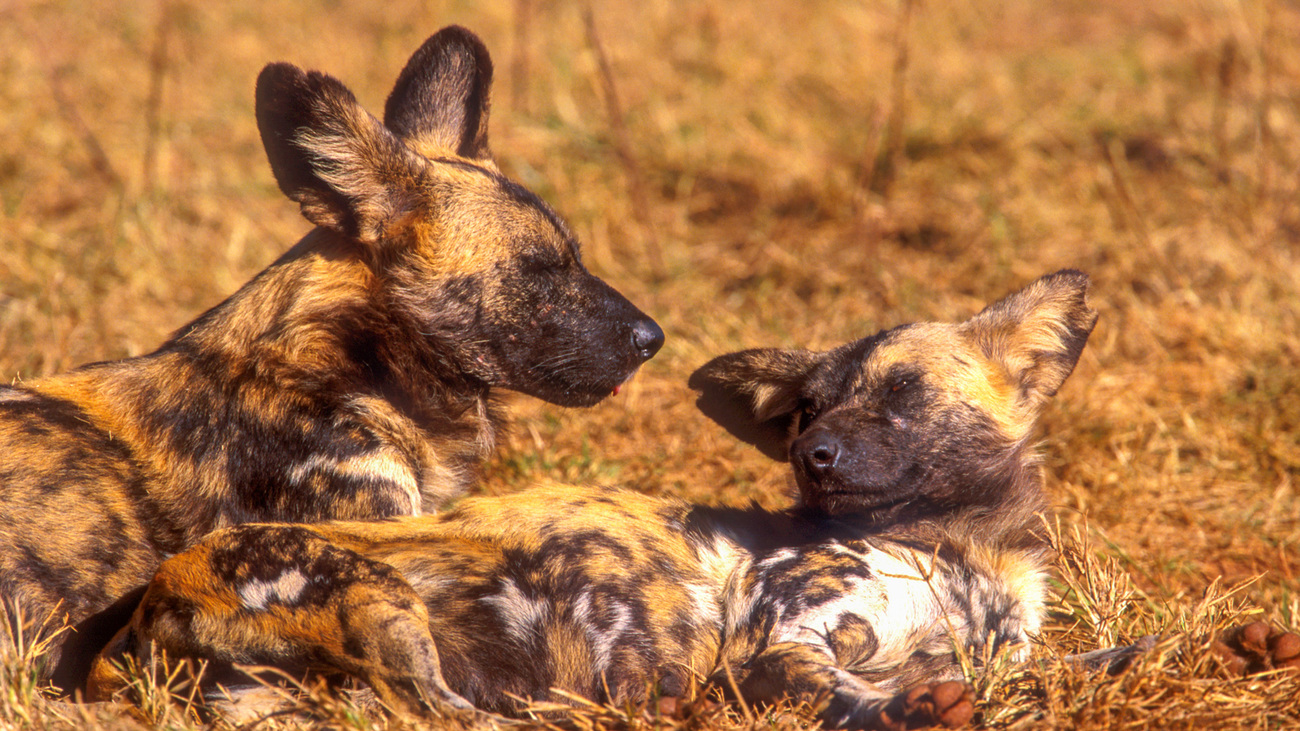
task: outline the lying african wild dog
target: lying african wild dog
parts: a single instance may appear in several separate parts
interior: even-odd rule
[[[591,406],[612,393],[662,345],[663,333],[654,322],[582,265],[576,239],[548,205],[498,172],[486,144],[491,63],[482,41],[464,29],[450,26],[428,39],[399,74],[381,122],[365,112],[339,80],[282,63],[266,66],[256,84],[256,117],[275,179],[315,228],[290,251],[225,301],[184,327],[152,354],[0,388],[0,595],[18,605],[26,619],[43,618],[57,607],[75,622],[85,620],[147,582],[162,559],[187,547],[214,528],[252,521],[363,520],[428,512],[465,489],[503,421],[493,392],[508,388],[564,406]],[[98,645],[126,622],[133,601]]]
[[[113,664],[129,655],[144,660],[152,651],[212,661],[210,681],[238,685],[237,663],[346,673],[364,680],[391,707],[410,712],[432,707],[519,711],[520,700],[562,700],[553,688],[616,704],[657,691],[677,695],[696,674],[731,679],[749,701],[769,701],[788,694],[827,699],[820,716],[830,725],[871,727],[964,722],[973,711],[971,690],[960,680],[959,651],[978,661],[1004,650],[1022,654],[1042,615],[1048,548],[1031,527],[1045,500],[1031,436],[1036,417],[1072,370],[1095,323],[1084,273],[1063,271],[1042,278],[960,324],[916,324],[898,327],[829,351],[750,350],[716,358],[691,377],[705,413],[792,467],[802,505],[789,511],[708,507],[609,489],[541,487],[508,497],[469,499],[441,516],[319,525],[245,525],[216,533],[160,567],[132,620],[95,664],[90,695],[107,699],[123,683]]]

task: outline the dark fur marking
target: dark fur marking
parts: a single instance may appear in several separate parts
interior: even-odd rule
[[[748,434],[774,440],[769,428],[804,413],[808,423],[788,451],[803,505],[790,511],[695,506],[628,493],[549,487],[503,498],[468,500],[444,517],[413,519],[378,534],[362,524],[328,524],[313,530],[326,544],[365,545],[405,578],[429,612],[429,630],[441,658],[444,680],[434,698],[468,698],[489,710],[520,710],[512,696],[549,701],[552,682],[603,703],[633,702],[687,669],[710,674],[754,702],[770,702],[790,694],[818,702],[825,726],[887,727],[924,705],[896,693],[919,682],[919,696],[952,695],[957,724],[973,712],[971,691],[962,685],[958,648],[979,664],[985,644],[1021,647],[1037,629],[1043,609],[1047,552],[1032,513],[1042,504],[1042,485],[1027,443],[1043,399],[1024,400],[1003,372],[1031,385],[1030,394],[1053,393],[1073,365],[1049,357],[1034,366],[1035,351],[1055,347],[1046,333],[1086,332],[1096,316],[1085,305],[1086,280],[1060,275],[1046,277],[961,324],[900,328],[826,352],[755,350],[722,356],[699,370],[694,379],[724,418],[749,418]],[[422,702],[385,678],[416,677],[422,670],[400,657],[382,656],[349,671],[369,680],[394,707],[418,708]],[[276,614],[260,610],[257,626],[237,616],[208,651],[219,659],[238,654],[252,632],[273,632]],[[322,638],[298,637],[278,661],[290,665],[327,649],[337,627],[323,616]],[[202,546],[211,553],[244,542],[243,533],[228,531],[211,535]],[[941,351],[958,350],[980,367],[956,374]],[[802,450],[815,435],[840,451],[810,458]],[[339,602],[354,588],[371,588],[345,574],[333,580]],[[363,643],[383,645],[383,621],[357,630]],[[305,544],[295,561],[305,574],[324,551]],[[233,588],[218,575],[214,592]],[[276,555],[278,571],[295,557]],[[271,541],[279,528],[260,525]],[[1004,352],[1008,360],[979,363]]]

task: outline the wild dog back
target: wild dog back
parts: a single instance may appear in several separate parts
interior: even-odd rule
[[[482,42],[464,29],[450,27],[431,37],[409,60],[387,101],[383,123],[366,112],[339,80],[284,64],[270,64],[258,78],[255,114],[278,185],[315,227],[295,247],[225,301],[205,312],[151,354],[0,389],[0,594],[32,620],[59,610],[76,622],[110,605],[132,587],[144,585],[162,557],[179,551],[213,528],[253,520],[312,521],[421,514],[460,494],[494,444],[502,416],[493,395],[505,388],[568,406],[591,406],[612,393],[663,344],[659,326],[582,265],[577,240],[547,204],[499,172],[487,146],[487,123],[492,66]]]

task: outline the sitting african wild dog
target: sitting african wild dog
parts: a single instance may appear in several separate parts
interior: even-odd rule
[[[160,562],[215,528],[252,521],[363,520],[428,512],[462,492],[493,445],[502,417],[493,392],[508,388],[564,406],[591,406],[611,394],[661,347],[663,335],[656,323],[583,267],[574,236],[545,202],[501,174],[488,153],[487,130],[491,61],[478,37],[452,26],[431,37],[408,61],[387,101],[383,123],[364,111],[339,80],[282,63],[266,66],[256,84],[256,117],[276,182],[316,227],[290,251],[225,301],[182,328],[153,354],[0,388],[0,595],[29,620],[43,618],[57,607],[77,623],[119,601],[129,605],[99,644],[124,624],[134,603],[125,594],[147,582]],[[85,643],[88,626],[67,647]]]
[[[750,350],[716,358],[691,377],[705,413],[792,467],[802,504],[788,511],[700,506],[610,489],[541,487],[507,497],[468,499],[443,515],[378,522],[240,526],[216,533],[161,566],[131,621],[95,664],[91,695],[105,699],[123,684],[114,661],[162,649],[170,657],[207,658],[213,683],[238,685],[237,664],[270,665],[296,672],[341,672],[363,679],[391,708],[410,711],[441,707],[517,711],[528,701],[563,700],[555,689],[617,704],[653,692],[676,695],[697,676],[730,679],[745,698],[759,703],[790,695],[823,700],[821,720],[834,726],[873,727],[965,722],[973,711],[971,690],[961,680],[959,652],[977,661],[1003,651],[1022,655],[1043,614],[1048,548],[1032,528],[1045,500],[1031,438],[1036,417],[1073,369],[1095,322],[1083,273],[1064,271],[1042,278],[960,324],[904,325],[823,353],[800,350]]]

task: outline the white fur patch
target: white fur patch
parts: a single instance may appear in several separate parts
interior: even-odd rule
[[[722,614],[719,605],[719,593],[715,587],[701,584],[689,583],[684,587],[691,600],[692,610],[690,619],[696,627],[711,627],[720,632],[723,630]]]
[[[583,591],[575,603],[573,612],[574,618],[585,632],[592,648],[593,658],[593,668],[597,676],[607,671],[612,661],[612,655],[615,645],[631,625],[632,617],[630,608],[621,602],[614,602],[610,609],[614,615],[612,625],[606,630],[597,629],[592,621],[591,591]]]
[[[522,642],[527,640],[538,632],[540,625],[550,614],[550,605],[545,598],[530,599],[526,597],[516,583],[510,579],[505,579],[500,593],[483,597],[480,601],[494,607],[504,622],[507,632],[514,638]]]
[[[826,638],[837,626],[843,613],[853,613],[876,625],[875,617],[886,615],[891,602],[887,600],[881,582],[875,579],[850,578],[851,591],[846,592],[829,601],[795,614],[785,615],[779,619],[772,633],[773,642],[793,642],[820,647],[827,646]]]
[[[19,403],[36,401],[37,397],[33,394],[15,389],[0,387],[0,403]]]
[[[694,604],[695,617],[699,620],[697,626],[713,625],[725,635],[731,634],[749,615],[756,597],[751,593],[740,600],[742,580],[750,570],[752,564],[749,552],[741,549],[735,538],[719,526],[708,543],[691,543],[698,556],[699,573],[711,581],[707,584],[689,584],[686,588]],[[728,597],[731,601],[724,601],[723,597]]]
[[[947,602],[941,587],[931,584],[928,578],[936,568],[930,556],[900,549],[896,551],[874,550],[864,553],[839,545],[836,551],[853,556],[864,563],[871,573],[870,578],[849,578],[850,590],[824,603],[779,618],[773,632],[773,642],[793,641],[830,650],[827,639],[845,614],[855,615],[870,623],[879,644],[877,651],[863,669],[882,669],[891,667],[918,650],[939,654],[952,650],[954,638],[964,637],[967,631],[966,619]]]
[[[282,574],[272,581],[253,580],[238,588],[238,596],[247,609],[264,610],[270,601],[274,600],[287,605],[293,604],[301,595],[307,584],[307,578],[297,568]]]

